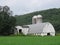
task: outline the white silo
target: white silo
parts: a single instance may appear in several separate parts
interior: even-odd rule
[[[42,15],[37,15],[37,23],[42,23]]]
[[[36,24],[37,20],[37,16],[33,16],[32,19],[32,24]]]
[[[32,24],[42,23],[42,16],[40,15],[36,15],[38,16],[33,16],[32,19]]]

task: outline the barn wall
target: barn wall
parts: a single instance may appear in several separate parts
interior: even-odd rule
[[[55,31],[54,27],[50,24],[46,24],[46,25],[43,30],[44,33],[50,33],[50,35],[55,36]]]
[[[41,36],[43,36],[47,35],[47,33],[43,33],[45,32],[41,33]]]
[[[22,31],[24,35],[27,35],[28,33],[29,28],[23,28],[23,29]]]

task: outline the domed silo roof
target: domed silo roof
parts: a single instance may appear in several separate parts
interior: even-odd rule
[[[33,16],[32,18],[37,18],[37,16]]]
[[[42,15],[37,15],[37,18],[42,18]]]

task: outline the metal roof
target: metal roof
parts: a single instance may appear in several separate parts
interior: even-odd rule
[[[45,22],[47,23],[40,23],[36,24],[26,25],[24,26],[29,26],[28,29],[29,27],[28,33],[42,33],[43,32],[43,28],[50,22]]]

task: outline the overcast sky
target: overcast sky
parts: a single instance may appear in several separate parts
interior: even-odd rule
[[[60,0],[0,0],[0,4],[1,6],[5,6],[6,5],[10,7],[14,14],[20,15],[23,14],[32,12],[36,11],[43,10],[51,8],[60,8]]]

